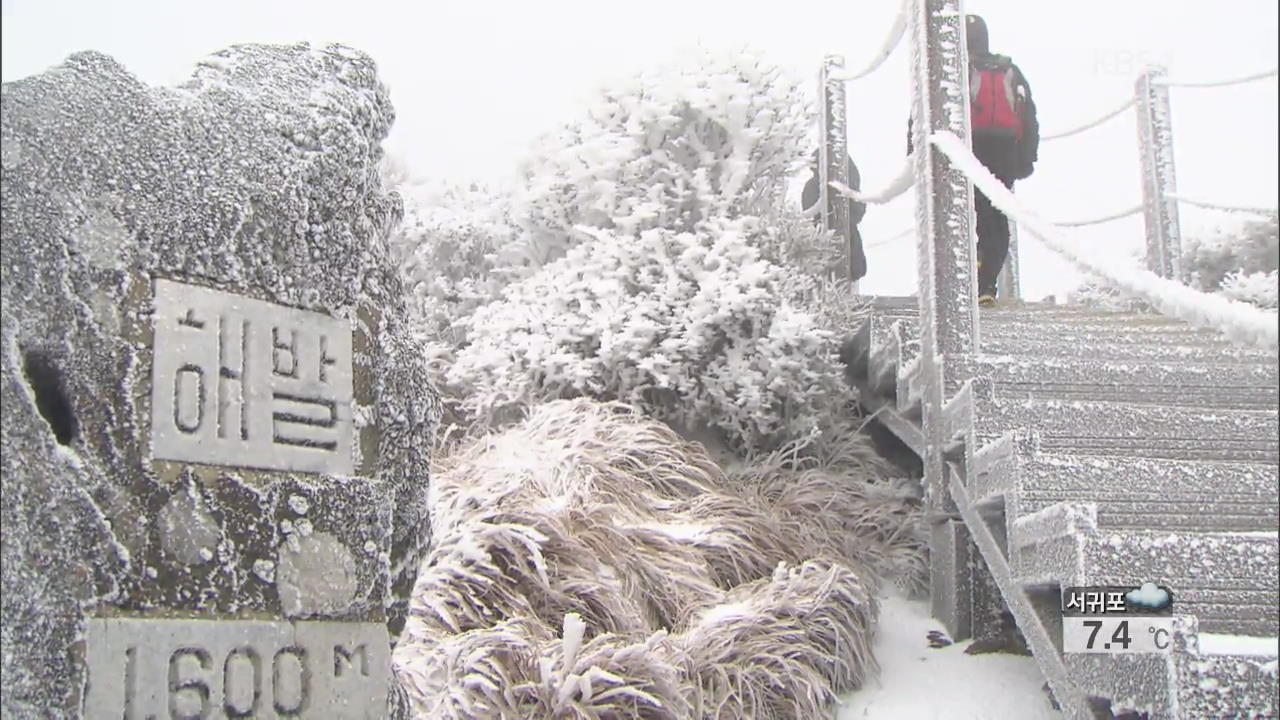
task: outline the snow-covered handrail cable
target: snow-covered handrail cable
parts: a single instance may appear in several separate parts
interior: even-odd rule
[[[1117,116],[1135,104],[1135,99],[1131,98],[1123,104],[1106,114],[1098,118],[1080,126],[1064,131],[1048,134],[1042,134],[1041,141],[1050,141],[1072,136],[1086,131],[1098,126]]]
[[[837,181],[831,181],[827,184],[841,196],[856,201],[874,205],[884,205],[914,187],[915,178],[914,173],[914,154],[908,155],[897,176],[886,186],[874,192],[865,193],[853,190],[847,186]]]
[[[864,244],[864,249],[869,249],[888,244],[909,236],[917,232],[917,228],[913,226],[902,230],[886,238],[879,239],[873,242]]]
[[[877,54],[863,70],[855,73],[846,72],[840,73],[834,73],[830,76],[830,80],[849,81],[857,80],[870,74],[876,70],[890,57],[905,34],[908,23],[908,12],[911,4],[910,0],[902,0],[899,5],[899,10],[886,38]]]
[[[1080,227],[1101,224],[1140,213],[1144,210],[1144,206],[1140,204],[1133,207],[1107,215],[1084,220],[1064,221],[1059,221],[1053,222],[1050,224],[1060,227]]]
[[[1159,77],[1153,79],[1152,83],[1168,87],[1183,88],[1210,88],[1223,87],[1247,83],[1271,77],[1276,77],[1280,68],[1273,69],[1241,77],[1218,81],[1182,82]]]
[[[1229,212],[1248,213],[1260,215],[1269,215],[1277,212],[1277,208],[1250,207],[1209,202],[1169,192],[1166,197],[1179,202],[1206,209],[1217,210]]]
[[[953,133],[941,131],[932,134],[928,139],[991,200],[992,204],[1056,252],[1087,272],[1100,277],[1128,293],[1141,297],[1161,312],[1199,327],[1215,329],[1235,340],[1274,349],[1280,347],[1280,331],[1275,314],[1245,303],[1207,294],[1139,268],[1110,266],[1064,239],[1059,230],[1027,208],[974,157],[969,147]]]

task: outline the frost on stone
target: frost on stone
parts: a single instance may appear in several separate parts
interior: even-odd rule
[[[419,519],[438,404],[418,353],[404,351],[406,308],[386,238],[402,214],[400,199],[384,190],[377,171],[395,111],[368,55],[337,47],[240,45],[221,52],[178,88],[149,88],[101,52],[77,52],[56,69],[3,85],[0,142],[4,279],[0,347],[3,374],[2,571],[5,688],[0,716],[69,716],[86,680],[71,652],[87,611],[148,607],[211,616],[275,609],[262,577],[282,574],[306,593],[313,571],[329,583],[312,606],[383,618],[401,612],[409,590],[404,579],[387,577],[388,568],[414,567],[428,528]],[[371,409],[364,442],[377,452],[359,465],[360,478],[308,476],[305,486],[293,472],[157,466],[143,431],[150,423],[154,280],[168,278],[274,304],[359,320],[358,401]],[[254,561],[282,543],[281,520],[304,516],[310,525],[296,527],[290,561],[272,569]],[[358,551],[374,541],[376,553],[315,549],[321,536]],[[303,493],[310,503],[301,513],[288,496]]]
[[[252,568],[254,575],[264,582],[269,583],[273,583],[275,579],[275,562],[263,559],[259,559],[254,561]]]
[[[298,515],[306,515],[310,507],[310,502],[305,495],[293,494],[289,496],[288,504],[291,510]]]

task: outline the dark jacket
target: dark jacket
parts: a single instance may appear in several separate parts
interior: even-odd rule
[[[812,174],[805,186],[802,193],[802,209],[807,210],[817,202],[821,195],[819,186],[820,180],[817,167],[811,167]],[[851,225],[855,226],[859,224],[865,213],[866,207],[865,203],[848,199]],[[860,191],[860,173],[851,158],[848,163],[848,187],[856,191]],[[829,189],[829,201],[839,197],[834,190]],[[822,220],[821,215],[815,215],[815,221],[821,224]],[[832,212],[828,208],[828,213]]]
[[[867,264],[861,236],[857,227],[865,214],[866,204],[847,198],[853,243],[853,276],[850,280],[855,282],[865,276],[867,271]],[[818,169],[815,164],[811,169],[812,173],[802,192],[802,209],[807,210],[815,205],[821,196]],[[848,187],[856,191],[860,189],[860,173],[850,157],[848,165]],[[830,208],[832,202],[845,199],[838,195],[834,189],[828,189],[828,208]],[[816,224],[823,225],[823,218],[820,213],[814,216]],[[828,209],[829,214],[833,211]]]

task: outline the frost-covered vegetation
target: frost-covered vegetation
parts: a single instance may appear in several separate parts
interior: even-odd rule
[[[1185,282],[1193,288],[1268,309],[1277,309],[1278,267],[1280,263],[1280,236],[1276,213],[1264,218],[1229,224],[1208,235],[1190,238],[1185,245],[1182,264]],[[1138,299],[1127,296],[1107,283],[1089,279],[1070,295],[1070,302],[1112,310],[1150,310],[1149,305]]]
[[[766,451],[796,438],[815,436],[847,410],[850,397],[840,378],[835,339],[826,321],[848,321],[854,299],[821,280],[838,259],[836,241],[783,203],[786,182],[802,168],[812,147],[813,116],[795,79],[749,55],[705,56],[687,65],[668,66],[605,91],[586,116],[544,137],[522,168],[520,184],[510,191],[452,189],[418,205],[411,200],[395,250],[457,421],[476,427],[500,427],[540,401],[581,396],[634,403],[654,416],[687,427],[709,427],[740,452]]]
[[[1266,308],[1277,308],[1277,272],[1280,262],[1280,217],[1274,212],[1268,217],[1247,222],[1239,227],[1220,231],[1203,239],[1197,238],[1188,243],[1184,257],[1184,267],[1191,285],[1207,292],[1217,292],[1231,298]]]
[[[863,307],[845,284],[825,277],[840,261],[839,243],[784,201],[786,187],[812,152],[814,119],[795,80],[747,55],[699,57],[608,90],[586,116],[542,138],[512,188],[429,186],[411,179],[398,185],[406,201],[405,221],[392,243],[417,325],[451,414],[431,483],[432,546],[413,593],[413,612],[396,649],[395,667],[419,717],[810,718],[829,712],[837,696],[857,687],[876,666],[869,649],[876,615],[875,592],[889,578],[914,595],[927,585],[927,541],[914,488],[884,480],[889,470],[860,432],[861,417],[837,356],[837,332],[852,329]]]
[[[442,461],[431,487],[432,549],[413,591],[410,618],[394,654],[394,666],[418,717],[498,718],[625,717],[650,718],[814,718],[829,714],[837,695],[859,687],[876,666],[869,649],[878,608],[873,594],[881,580],[906,568],[905,581],[919,588],[927,581],[920,558],[925,536],[915,502],[893,485],[850,482],[852,476],[874,474],[876,459],[853,452],[826,466],[776,456],[735,473],[722,471],[699,443],[687,443],[662,424],[629,408],[580,399],[542,404],[521,424],[462,446]]]

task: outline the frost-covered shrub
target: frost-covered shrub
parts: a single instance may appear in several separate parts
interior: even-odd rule
[[[812,431],[842,388],[832,335],[818,328],[814,315],[798,309],[785,287],[799,284],[787,270],[761,259],[737,222],[727,221],[698,233],[653,228],[625,241],[605,230],[594,231],[600,239],[573,247],[566,256],[508,287],[502,301],[485,306],[463,321],[472,343],[459,351],[447,377],[469,412],[486,417],[541,400],[582,395],[633,402],[656,416],[686,425],[705,423],[722,430],[736,447],[759,447]]]
[[[391,242],[393,256],[400,269],[411,309],[419,320],[419,331],[429,340],[441,341],[453,347],[465,340],[458,333],[458,320],[498,297],[509,276],[509,265],[520,262],[506,254],[512,246],[513,229],[509,219],[509,201],[505,195],[476,186],[468,188],[448,187],[436,192],[420,187],[401,187],[405,198],[405,218]]]
[[[1191,285],[1206,292],[1219,292],[1232,298],[1264,307],[1273,308],[1277,306],[1276,295],[1277,271],[1280,264],[1280,224],[1276,213],[1265,218],[1248,222],[1240,226],[1222,230],[1206,238],[1191,240],[1184,254],[1184,270]]]
[[[1067,300],[1068,304],[1088,307],[1110,312],[1154,312],[1150,305],[1141,299],[1129,296],[1111,284],[1092,278],[1087,280],[1068,294]]]
[[[702,57],[693,65],[669,68],[609,91],[585,119],[543,139],[516,194],[511,213],[518,232],[511,254],[529,261],[528,269],[493,302],[455,318],[467,337],[446,377],[465,411],[485,425],[538,401],[582,395],[633,402],[659,417],[688,426],[713,426],[738,448],[760,448],[815,431],[845,396],[833,338],[801,304],[815,293],[815,279],[778,264],[796,257],[796,248],[822,242],[810,227],[777,211],[789,177],[804,164],[812,121],[798,82],[746,54]]]
[[[1233,299],[1253,304],[1263,308],[1276,309],[1278,305],[1278,275],[1276,269],[1268,272],[1252,272],[1234,271],[1228,274],[1220,284],[1220,292]]]
[[[826,230],[791,206],[778,202],[759,209],[759,216],[764,218],[756,242],[764,259],[815,276],[827,276],[833,272],[843,272],[844,254],[843,243],[833,231]]]
[[[532,258],[542,263],[553,260],[587,237],[578,231],[579,225],[613,231],[618,237],[635,236],[651,228],[693,233],[708,219],[741,217],[761,199],[782,196],[787,178],[803,165],[813,116],[803,96],[800,81],[748,54],[714,55],[706,52],[689,63],[668,67],[608,90],[585,118],[544,138],[524,168],[525,184],[516,199],[514,214]]]

